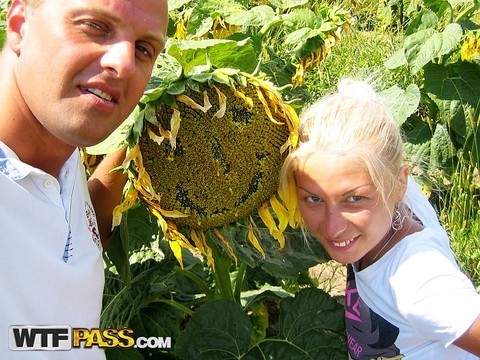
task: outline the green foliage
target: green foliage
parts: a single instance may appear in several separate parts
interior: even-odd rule
[[[472,278],[479,285],[479,261],[478,222],[480,213],[478,172],[480,168],[479,136],[480,114],[480,48],[477,41],[479,37],[479,17],[480,2],[473,0],[460,2],[437,0],[426,0],[410,4],[407,11],[409,21],[405,23],[406,29],[403,45],[399,51],[385,63],[392,70],[405,69],[411,73],[422,94],[421,110],[404,125],[407,132],[409,142],[407,146],[413,162],[421,166],[414,169],[422,178],[428,190],[432,192],[432,201],[439,213],[444,225],[450,233],[452,247],[462,267]]]
[[[419,3],[415,11],[411,12],[412,19],[408,26],[402,48],[385,63],[388,68],[394,70],[405,66],[411,73],[422,92],[423,106],[427,113],[432,130],[433,137],[435,125],[442,125],[446,127],[454,147],[450,157],[455,157],[457,150],[472,151],[472,148],[464,149],[467,139],[477,126],[476,122],[480,112],[480,92],[477,85],[479,78],[480,63],[476,62],[469,63],[462,60],[460,50],[462,43],[468,36],[471,30],[466,27],[465,20],[479,9],[479,3],[475,1],[469,1],[453,4],[446,1],[426,2]]]
[[[303,288],[316,286],[305,274],[310,267],[329,259],[319,242],[312,237],[306,237],[299,231],[287,231],[287,245],[281,250],[277,241],[270,236],[268,229],[263,227],[259,219],[257,223],[266,252],[265,258],[248,244],[248,224],[239,223],[222,229],[222,236],[234,247],[238,260],[238,266],[233,262],[224,244],[211,231],[207,235],[214,253],[216,270],[212,271],[203,261],[185,250],[183,254],[185,268],[180,268],[167,243],[153,231],[156,225],[143,203],[125,213],[120,229],[116,230],[106,257],[106,282],[101,323],[102,328],[129,326],[135,331],[135,336],[170,336],[174,344],[180,342],[174,349],[153,351],[154,356],[171,356],[177,359],[190,345],[188,339],[192,340],[190,322],[196,318],[203,330],[211,323],[211,331],[217,336],[203,337],[195,336],[204,346],[197,349],[209,348],[213,358],[224,355],[221,351],[215,356],[215,349],[236,347],[239,338],[248,339],[248,353],[275,353],[277,343],[285,343],[280,347],[289,354],[295,354],[295,347],[305,346],[304,353],[316,354],[309,344],[302,344],[308,339],[329,340],[321,343],[322,353],[329,354],[345,351],[343,332],[343,313],[340,305],[323,292],[313,297],[299,297],[305,303],[299,308],[317,312],[320,317],[307,319],[311,322],[310,328],[304,329],[305,339],[293,337],[285,332],[269,331],[284,322],[277,316],[268,316],[268,312],[286,306],[287,312],[299,304],[283,305],[284,301],[293,297]],[[219,309],[212,304],[221,300],[235,309],[221,317],[217,316]],[[110,349],[107,353],[108,359],[122,359],[124,353]],[[237,322],[245,332],[232,338],[230,333]],[[147,352],[137,349],[126,352],[132,356],[147,356]],[[227,315],[231,317],[231,325],[226,324]],[[210,319],[208,323],[204,323],[203,316]],[[151,239],[149,244],[145,244],[145,238]],[[200,309],[204,315],[196,317]],[[267,345],[270,340],[275,346]]]
[[[347,355],[342,323],[343,313],[343,307],[320,289],[309,288],[298,292],[295,297],[291,297],[282,301],[280,306],[278,324],[278,335],[252,342],[252,326],[250,320],[239,304],[223,300],[204,304],[197,310],[188,323],[185,330],[180,336],[176,345],[176,349],[181,358],[186,360],[203,359],[216,359],[220,360],[235,359],[249,359],[253,360],[266,359],[307,359],[326,360],[345,359]],[[223,314],[223,316],[214,316],[214,314]]]
[[[462,58],[461,50],[466,41],[478,35],[479,1],[409,0],[342,2],[342,7],[309,0],[271,0],[260,4],[246,0],[170,0],[169,40],[165,52],[159,59],[147,91],[132,115],[105,143],[89,150],[93,153],[102,154],[126,145],[127,135],[143,131],[134,119],[154,116],[144,103],[160,98],[181,94],[196,83],[186,81],[175,88],[169,86],[174,79],[192,77],[196,82],[207,83],[212,80],[225,83],[239,71],[264,76],[278,86],[285,86],[282,93],[286,99],[299,100],[298,108],[332,91],[339,79],[346,76],[361,77],[375,73],[383,83],[384,95],[396,100],[395,113],[407,136],[407,146],[412,162],[421,166],[415,169],[431,190],[440,189],[439,195],[432,196],[452,239],[452,246],[462,266],[479,286],[480,280],[479,139],[479,58]],[[113,349],[106,351],[109,360],[154,358],[159,359],[346,359],[346,350],[342,308],[330,296],[315,288],[316,283],[306,275],[309,267],[329,259],[317,240],[290,229],[286,232],[287,244],[282,250],[261,223],[255,219],[266,253],[264,258],[249,243],[247,222],[238,222],[221,230],[237,257],[238,264],[231,258],[225,244],[211,232],[206,234],[214,252],[216,269],[209,268],[203,260],[188,251],[183,250],[184,268],[180,268],[155,220],[142,203],[124,213],[122,222],[115,232],[105,259],[106,282],[101,327],[132,327],[136,336],[171,336],[175,347],[168,350]],[[306,75],[306,84],[294,88],[292,79],[300,65],[333,39],[336,46],[325,54]],[[336,34],[352,26],[350,14],[358,18],[350,34]],[[8,0],[0,0],[2,16],[6,13]],[[4,39],[4,26],[0,23],[0,44]]]

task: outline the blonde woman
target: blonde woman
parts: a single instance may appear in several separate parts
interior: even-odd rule
[[[305,111],[301,116],[300,143],[297,149],[288,156],[282,170],[281,185],[292,212],[300,215],[300,223],[320,241],[334,260],[348,265],[345,314],[349,352],[351,359],[413,359],[458,360],[477,359],[480,355],[480,297],[469,279],[459,270],[449,245],[449,240],[433,209],[409,174],[409,168],[404,162],[404,149],[400,131],[386,107],[368,83],[348,79],[340,83],[338,93],[322,99]]]

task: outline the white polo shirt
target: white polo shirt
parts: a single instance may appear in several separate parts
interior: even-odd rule
[[[31,325],[67,325],[73,328],[95,328],[99,326],[104,278],[101,244],[95,214],[88,192],[84,168],[80,160],[79,152],[75,151],[62,168],[57,178],[20,161],[13,151],[0,141],[0,322],[0,359],[16,360],[59,359],[104,359],[104,351],[96,349],[61,351],[12,351],[9,347],[9,327]]]

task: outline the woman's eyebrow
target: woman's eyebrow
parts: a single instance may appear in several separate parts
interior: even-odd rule
[[[312,195],[319,196],[315,193],[314,193],[307,189],[301,186],[297,187],[308,193]]]
[[[374,185],[371,183],[366,184],[360,185],[354,188],[343,193],[342,196],[345,196],[350,194],[354,192],[360,188],[363,187],[370,186]]]

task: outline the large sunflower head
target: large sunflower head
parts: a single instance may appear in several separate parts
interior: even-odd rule
[[[174,82],[169,88],[184,88],[181,93],[168,94],[168,88],[163,95],[148,103],[142,114],[151,114],[143,118],[141,131],[132,144],[126,161],[133,184],[129,200],[120,207],[120,212],[132,204],[137,194],[160,219],[167,238],[181,246],[188,247],[193,243],[201,250],[207,246],[204,242],[200,247],[198,242],[203,231],[214,229],[245,219],[257,211],[274,236],[283,245],[283,232],[288,222],[284,209],[277,197],[279,172],[286,153],[296,144],[298,120],[294,108],[283,102],[279,93],[269,82],[238,72],[226,81],[193,82],[190,78],[187,86],[183,87]],[[256,248],[262,252],[262,248],[252,231],[249,237]],[[194,238],[188,240],[181,228],[187,228]]]

